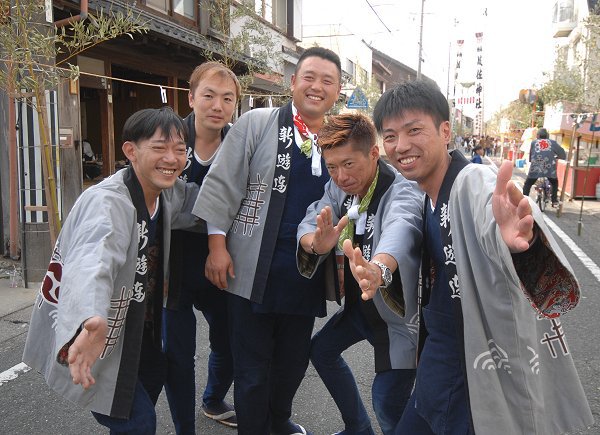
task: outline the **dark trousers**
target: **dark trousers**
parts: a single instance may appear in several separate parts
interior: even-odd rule
[[[557,194],[558,190],[558,178],[553,178],[547,177],[551,185],[551,202],[554,203],[558,202]],[[527,178],[524,184],[523,193],[525,196],[529,196],[531,188],[536,182],[538,178]]]
[[[353,373],[341,355],[344,350],[365,339],[372,343],[373,333],[357,304],[338,311],[312,339],[311,350],[311,361],[319,374],[341,413],[345,426],[344,433],[356,435],[369,435],[374,433],[366,410],[363,404]],[[384,371],[376,374],[372,387],[372,402],[377,419],[384,435],[391,435],[399,422],[413,387],[416,369],[397,369]]]
[[[234,364],[235,400],[235,407],[238,424],[238,435],[260,435],[280,432],[286,425],[291,416],[293,398],[305,374],[308,365],[311,335],[314,324],[314,317],[298,315],[253,313],[251,301],[231,294],[229,302],[229,316],[231,340]]]
[[[155,405],[165,382],[167,365],[165,356],[152,340],[151,330],[146,329],[144,332],[138,372],[138,380],[136,384],[131,413],[129,419],[123,419],[92,412],[98,423],[110,429],[110,435],[154,435],[156,431],[156,418]]]
[[[195,282],[182,286],[178,310],[163,309],[163,325],[164,349],[168,363],[168,373],[165,388],[177,435],[195,434],[195,414],[196,410],[195,391],[196,316],[193,311],[194,302],[202,312],[209,326],[209,342],[211,350],[208,360],[208,371],[206,388],[203,394],[203,404],[209,406],[218,404],[223,401],[233,382],[233,363],[229,338],[227,310],[228,293],[211,286],[196,292]]]

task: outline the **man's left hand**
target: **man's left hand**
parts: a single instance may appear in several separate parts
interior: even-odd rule
[[[505,161],[500,167],[498,172],[496,186],[492,196],[492,210],[504,241],[507,245],[511,253],[519,253],[527,250],[534,234],[533,231],[534,221],[531,206],[528,200],[511,180],[512,172],[512,161]]]

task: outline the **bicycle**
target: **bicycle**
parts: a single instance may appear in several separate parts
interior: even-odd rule
[[[535,186],[537,194],[536,203],[543,213],[547,205],[550,201],[551,193],[551,185],[549,181],[546,177],[541,178],[543,179],[537,181]]]

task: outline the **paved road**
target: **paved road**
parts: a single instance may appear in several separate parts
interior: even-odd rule
[[[31,308],[26,308],[0,318],[0,434],[59,434],[63,435],[102,434],[106,433],[93,419],[90,414],[65,401],[49,390],[39,374],[30,371],[20,375],[16,379],[4,382],[1,373],[20,363]],[[598,335],[600,324],[600,270],[595,270],[590,262],[600,265],[600,204],[596,201],[588,204],[582,220],[583,228],[582,236],[577,235],[579,216],[579,202],[566,203],[562,217],[558,219],[550,210],[545,214],[550,221],[555,223],[589,259],[576,255],[564,241],[559,242],[567,255],[582,286],[584,296],[581,304],[574,312],[562,317],[570,347],[597,423],[593,427],[577,433],[583,435],[600,435],[600,341]],[[330,434],[342,428],[342,423],[334,404],[311,365],[295,399],[293,419],[318,434]],[[349,350],[345,355],[355,372],[361,393],[375,423],[370,403],[370,387],[372,380],[372,350],[364,343]],[[205,367],[208,353],[207,329],[202,316],[198,316],[197,383],[203,386],[205,381]],[[164,394],[160,397],[157,407],[159,425],[158,434],[173,434],[174,431]],[[197,434],[231,435],[236,432],[199,415],[197,426]],[[0,305],[2,305],[2,292],[6,286],[6,279],[0,282]],[[326,319],[318,319],[316,329],[320,328]],[[335,305],[330,304],[329,314],[335,313]],[[515,179],[522,178],[522,174],[516,172]],[[581,258],[589,265],[584,265]]]

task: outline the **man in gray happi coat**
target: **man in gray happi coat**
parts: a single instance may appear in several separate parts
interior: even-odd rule
[[[297,227],[310,204],[322,196],[328,176],[316,146],[317,135],[324,122],[324,116],[337,100],[340,91],[341,71],[339,57],[332,51],[313,46],[304,52],[298,62],[292,81],[292,101],[280,108],[255,109],[242,115],[230,130],[201,188],[194,212],[209,224],[209,255],[206,262],[207,277],[218,287],[231,293],[228,303],[232,351],[234,363],[234,396],[239,435],[274,434],[278,435],[303,434],[306,430],[291,420],[293,397],[304,376],[308,363],[310,340],[315,317],[326,315],[325,286],[323,275],[310,280],[298,274],[295,263]]]
[[[367,340],[373,346],[376,375],[372,387],[372,402],[379,425],[385,435],[392,435],[399,421],[413,386],[416,366],[417,290],[421,236],[422,193],[414,182],[408,181],[380,157],[375,128],[370,119],[362,114],[344,114],[331,117],[321,131],[319,146],[332,179],[326,185],[323,197],[311,205],[298,229],[298,268],[303,275],[310,277],[323,267],[332,282],[336,278],[337,301],[345,294],[344,305],[312,339],[311,361],[334,399],[345,424],[344,432],[359,435],[375,434],[363,404],[352,372],[341,353],[360,341]],[[372,300],[362,300],[359,286],[352,276],[347,261],[338,246],[346,239],[351,240],[368,260],[375,284],[381,288]]]
[[[419,80],[401,84],[383,93],[374,111],[375,125],[383,137],[384,148],[393,165],[407,178],[416,181],[425,192],[423,247],[421,274],[419,345],[416,384],[399,425],[398,434],[530,434],[545,435],[569,432],[592,425],[593,419],[574,365],[559,316],[574,308],[580,299],[579,285],[565,257],[545,225],[540,211],[511,181],[512,164],[506,161],[496,174],[488,167],[469,163],[459,151],[447,152],[451,133],[447,100],[436,86]],[[361,264],[364,260],[355,252],[354,270],[368,296],[374,294]],[[343,250],[352,256],[352,247],[346,244]]]
[[[166,374],[166,363],[161,344],[161,315],[163,304],[167,300],[169,246],[172,227],[190,228],[197,221],[193,215],[179,212],[186,207],[190,210],[198,191],[196,184],[187,185],[177,178],[185,166],[187,130],[181,118],[168,108],[145,109],[131,115],[123,127],[123,150],[131,165],[82,193],[67,218],[57,240],[47,273],[34,306],[23,358],[25,363],[42,373],[51,388],[67,399],[91,411],[99,423],[109,428],[112,434],[154,435],[156,431],[156,415],[154,406],[162,389]],[[186,192],[189,202],[185,205]]]

